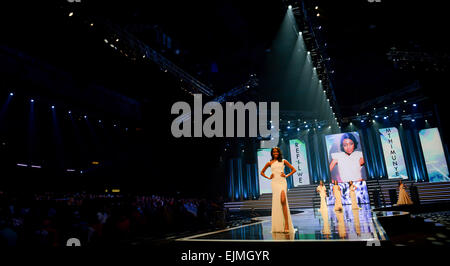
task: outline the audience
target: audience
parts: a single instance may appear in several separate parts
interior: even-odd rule
[[[144,237],[153,240],[162,239],[166,236],[183,233],[216,228],[219,223],[223,225],[223,221],[218,221],[216,217],[224,217],[216,214],[223,211],[223,206],[221,202],[204,199],[184,198],[178,198],[169,196],[151,195],[128,196],[119,194],[100,194],[78,193],[63,194],[51,193],[34,194],[30,196],[15,196],[0,192],[0,246],[21,246],[34,245],[54,247],[65,246],[68,238],[78,238],[84,246],[126,244],[135,239]]]

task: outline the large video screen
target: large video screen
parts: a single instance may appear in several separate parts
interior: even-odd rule
[[[430,128],[428,129],[424,129],[419,132],[420,141],[426,166],[429,179],[430,182],[446,182],[450,181],[448,168],[442,144],[438,128]]]
[[[348,132],[346,133],[334,134],[325,136],[328,155],[328,164],[332,180],[336,180],[339,182],[360,181],[366,179],[366,175],[365,162],[362,150],[360,139],[358,132]]]
[[[293,183],[295,187],[302,185],[308,185],[310,184],[308,167],[306,149],[306,145],[304,141],[297,139],[293,139],[289,141],[290,146],[291,160],[291,164],[297,171],[292,175],[293,179]]]
[[[407,179],[408,177],[400,139],[398,130],[394,127],[379,129],[380,137],[386,165],[388,176],[390,178],[400,178]]]
[[[262,170],[267,162],[271,161],[271,149],[269,148],[263,148],[257,150],[258,169],[259,183],[259,194],[270,193],[272,192],[271,187],[271,180],[268,179],[264,177],[260,174]],[[271,173],[271,167],[266,168],[266,176],[270,177]]]

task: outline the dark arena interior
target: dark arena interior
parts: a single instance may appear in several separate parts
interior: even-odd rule
[[[137,247],[170,254],[170,261],[181,263],[273,263],[304,249],[340,248],[368,252],[396,249],[401,246],[420,248],[448,248],[450,244],[450,202],[448,101],[447,97],[450,56],[448,12],[440,1],[351,0],[347,1],[305,0],[122,1],[51,0],[47,1],[9,1],[0,8],[0,170],[0,248],[43,247],[64,250],[109,247]]]

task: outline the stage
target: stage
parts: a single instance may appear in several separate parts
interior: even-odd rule
[[[379,222],[376,214],[368,203],[359,210],[352,210],[350,205],[344,205],[344,210],[341,212],[334,212],[334,206],[329,206],[327,210],[323,211],[314,208],[302,209],[302,213],[291,214],[295,232],[290,234],[282,233],[271,233],[271,216],[265,216],[253,218],[254,223],[201,234],[194,235],[177,239],[177,241],[200,242],[273,242],[277,241],[290,242],[310,242],[322,243],[326,242],[343,243],[377,244],[388,239],[384,229]]]

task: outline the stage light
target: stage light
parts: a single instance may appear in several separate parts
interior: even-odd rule
[[[415,119],[410,120],[413,122],[415,122]]]
[[[103,121],[99,120],[97,121],[100,123]]]
[[[75,13],[71,12],[69,13],[69,17],[73,16],[73,14]]]
[[[309,56],[310,52],[310,51],[308,51],[307,53]]]
[[[407,103],[407,100],[402,101],[405,103]]]
[[[418,105],[414,103],[413,106],[414,107],[416,107]]]
[[[387,107],[384,107],[384,109],[387,109]]]
[[[398,113],[398,110],[393,111],[396,113]]]
[[[71,114],[71,111],[69,109],[68,114]]]
[[[33,103],[34,103],[34,99],[31,99],[30,102]]]
[[[12,96],[15,94],[11,92],[9,95]]]
[[[117,42],[120,40],[117,38],[116,41]]]
[[[299,35],[302,35],[302,32],[300,30]]]
[[[292,9],[292,6],[290,5],[287,7],[290,9]]]
[[[106,39],[103,40],[105,41],[103,42],[108,43],[108,40]]]
[[[287,122],[290,123],[290,121]]]
[[[375,118],[378,118],[378,115],[375,115]]]
[[[400,123],[400,126],[402,126],[402,123]]]
[[[93,27],[94,25],[94,23],[91,23],[90,26]]]
[[[331,126],[327,127],[330,129],[331,129]]]
[[[386,116],[382,118],[385,120],[388,118]]]
[[[80,174],[83,174],[83,172],[84,171],[80,170]]]
[[[353,125],[351,121],[350,124],[351,125]]]
[[[365,122],[363,121],[365,120],[361,120],[361,123]]]
[[[290,129],[290,126],[287,126],[287,129]]]
[[[300,131],[299,127],[298,129],[297,127],[297,131]]]
[[[56,107],[53,105],[52,104],[51,109],[54,109]]]
[[[320,15],[320,13],[318,13],[317,16],[318,18]]]
[[[317,11],[319,7],[317,6],[315,6],[315,8]]]
[[[87,117],[88,116],[84,115],[84,118],[87,119]]]
[[[307,128],[308,128],[308,125],[304,126]]]
[[[366,114],[367,115],[369,115],[368,111]]]
[[[426,119],[425,122],[428,122]]]
[[[304,125],[305,124],[308,122],[304,121]]]
[[[319,124],[318,128],[320,129],[321,127]]]

